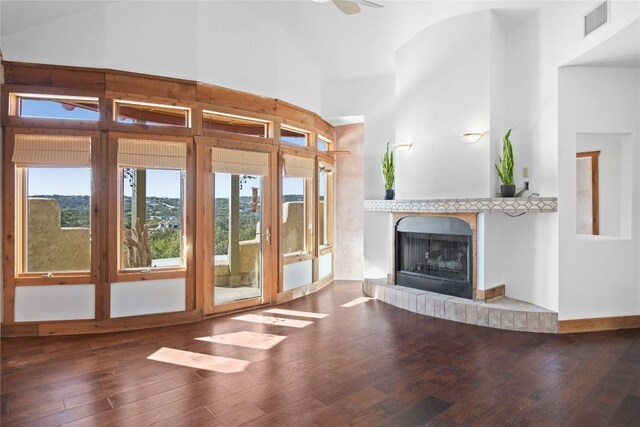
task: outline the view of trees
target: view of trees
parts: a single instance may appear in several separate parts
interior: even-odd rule
[[[228,253],[229,239],[229,198],[215,198],[215,255],[225,255]],[[260,208],[255,212],[251,211],[251,196],[240,196],[240,215],[239,219],[240,227],[240,241],[243,241],[255,239],[256,235],[257,224],[260,220]]]
[[[229,199],[225,198],[215,198],[215,255],[225,255],[228,253],[229,239]],[[240,196],[240,241],[253,240],[256,236],[256,231],[257,225],[260,220],[260,209],[256,212],[251,212],[251,197],[247,196]],[[303,195],[284,195],[285,202],[302,201]]]
[[[173,220],[179,220],[180,211],[180,199],[176,198],[147,197],[147,213],[149,232],[149,240],[153,259],[180,258],[181,237],[179,229],[165,228],[159,228],[158,224]],[[90,228],[90,196],[38,195],[31,197],[54,199],[61,205],[61,224],[62,228],[73,227]],[[229,198],[215,198],[215,255],[224,255],[228,254],[229,220]],[[251,212],[251,197],[243,195],[240,199],[240,241],[251,240],[255,238],[257,225],[260,220],[260,208],[255,212]],[[131,228],[131,197],[124,197],[124,208],[125,228]],[[303,201],[303,195],[284,195],[285,202],[296,201]]]

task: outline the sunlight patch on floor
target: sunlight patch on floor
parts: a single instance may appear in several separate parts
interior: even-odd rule
[[[353,300],[342,305],[340,306],[343,307],[352,307],[366,302],[370,300],[372,300],[375,298],[364,297],[360,297]]]
[[[234,320],[237,320],[256,323],[267,324],[290,327],[299,328],[303,328],[313,324],[313,322],[304,320],[282,318],[273,316],[267,316],[252,314],[249,314],[231,318]]]
[[[205,354],[197,353],[169,348],[163,347],[147,357],[147,359],[176,365],[205,370],[223,373],[236,373],[244,371],[250,362],[242,360]]]
[[[327,314],[311,312],[301,311],[283,309],[279,309],[271,309],[264,311],[264,313],[277,314],[294,316],[299,317],[303,317],[321,319],[330,316]]]
[[[241,332],[237,332],[204,337],[196,338],[196,340],[205,341],[214,343],[231,345],[252,348],[256,349],[267,350],[272,348],[287,338],[284,336],[245,331]]]

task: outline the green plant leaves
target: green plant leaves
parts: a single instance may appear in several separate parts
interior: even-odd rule
[[[499,178],[504,185],[510,185],[514,183],[513,174],[514,166],[513,147],[509,137],[513,129],[509,129],[503,138],[503,145],[502,156],[499,156],[498,163],[494,165],[498,173]]]
[[[383,178],[385,182],[385,190],[392,190],[395,178],[395,172],[394,155],[393,150],[390,150],[389,143],[387,141],[386,150],[382,158],[382,163],[381,167]]]

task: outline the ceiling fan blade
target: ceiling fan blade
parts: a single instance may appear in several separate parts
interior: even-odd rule
[[[377,3],[367,0],[354,0],[359,4],[368,7],[378,8],[382,8],[383,6]]]
[[[351,15],[356,14],[360,12],[360,7],[355,2],[347,0],[333,0],[333,3],[344,13],[348,15]]]

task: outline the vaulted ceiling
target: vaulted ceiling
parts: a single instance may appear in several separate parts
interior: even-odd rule
[[[539,9],[557,2],[527,1],[378,1],[384,8],[363,8],[360,14],[348,16],[340,12],[331,2],[319,3],[309,0],[281,1],[256,0],[232,2],[246,8],[248,14],[256,14],[276,24],[302,49],[317,69],[321,80],[358,78],[393,73],[395,66],[395,55],[397,50],[412,37],[427,26],[452,16],[484,9],[498,9],[498,18],[505,31],[509,32]],[[5,36],[102,5],[111,1],[25,1],[3,0],[0,8],[1,18],[0,35]],[[148,1],[149,7],[162,7],[164,2]],[[592,5],[593,1],[585,1],[585,10]]]

